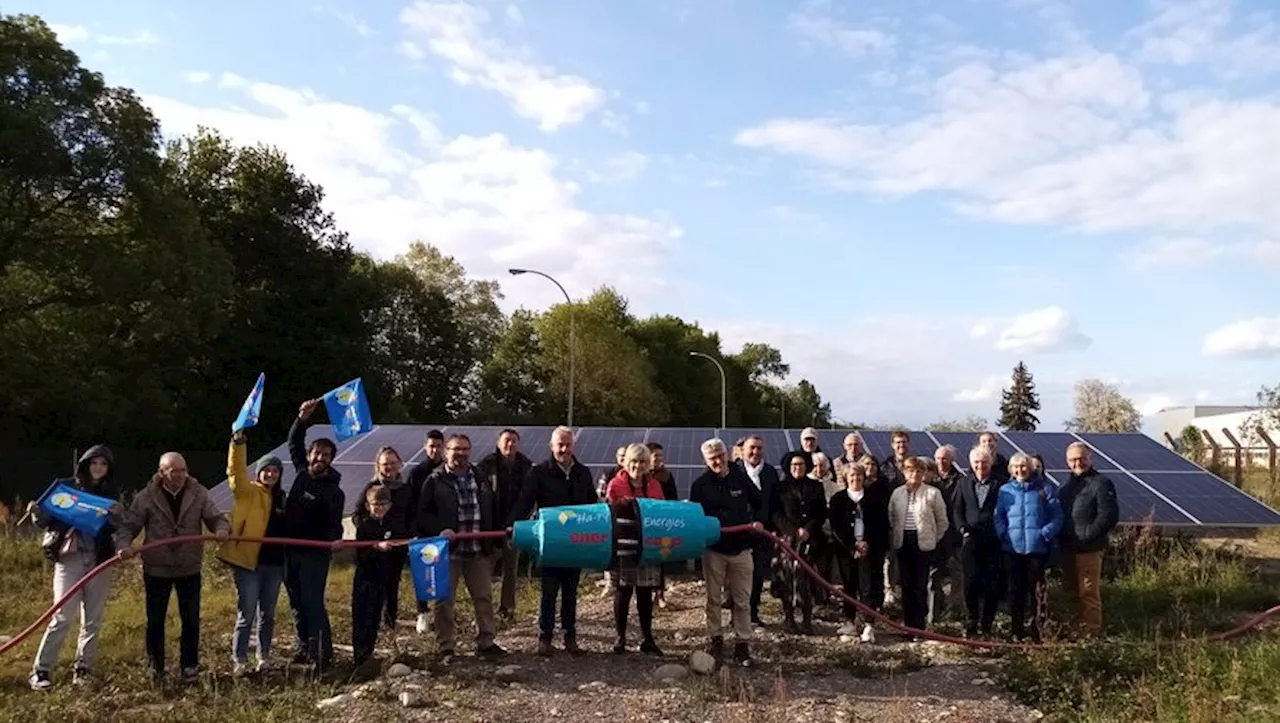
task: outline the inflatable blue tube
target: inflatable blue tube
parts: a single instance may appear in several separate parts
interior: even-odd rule
[[[538,566],[603,570],[609,567],[613,552],[612,515],[607,503],[540,509],[533,520],[517,521],[513,528],[512,540],[515,547],[533,555]]]
[[[716,518],[705,516],[701,505],[684,501],[666,501],[645,498],[638,500],[642,525],[642,551],[640,563],[644,565],[655,565],[700,559],[706,546],[714,543],[720,539],[720,524]]]

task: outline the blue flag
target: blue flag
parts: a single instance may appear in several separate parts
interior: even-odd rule
[[[55,480],[38,500],[37,505],[43,513],[82,532],[90,538],[95,538],[106,523],[110,507],[115,504],[114,500],[88,493],[75,487],[70,479]]]
[[[260,373],[255,385],[246,399],[232,427],[233,433],[256,425],[259,419],[264,388],[265,373]]]
[[[451,598],[451,582],[449,560],[449,541],[442,536],[411,540],[408,546],[411,575],[417,600],[424,602]]]
[[[329,392],[323,397],[330,421],[333,427],[336,440],[340,442],[371,430],[373,425],[368,403],[363,387],[361,378],[357,378]]]

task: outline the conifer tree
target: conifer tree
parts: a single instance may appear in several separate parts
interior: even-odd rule
[[[1041,408],[1032,375],[1024,363],[1020,361],[1012,371],[1012,385],[1009,389],[1003,390],[998,425],[1007,431],[1035,431],[1040,421],[1033,413]]]

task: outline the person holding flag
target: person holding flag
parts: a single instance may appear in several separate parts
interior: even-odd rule
[[[50,675],[71,625],[69,614],[79,609],[81,621],[72,680],[73,684],[86,684],[95,661],[99,634],[112,578],[112,570],[107,569],[90,581],[64,606],[58,609],[48,623],[34,661],[29,685],[35,690],[46,690],[52,686]],[[53,594],[56,601],[87,572],[116,554],[112,539],[122,511],[118,501],[110,504],[106,521],[95,535],[89,535],[46,511],[45,506],[33,501],[27,508],[35,524],[45,530],[42,547],[45,555],[54,563]],[[112,452],[105,445],[94,445],[78,459],[73,482],[75,488],[109,500],[118,500]],[[59,507],[60,498],[52,501],[55,508]]]
[[[233,677],[241,677],[248,672],[249,643],[256,619],[257,635],[257,673],[268,668],[278,598],[284,575],[285,546],[246,541],[229,541],[222,546],[217,556],[232,569],[237,595],[237,614],[232,643]],[[246,432],[242,428],[233,434],[227,460],[227,474],[234,501],[231,517],[231,528],[235,536],[276,538],[285,536],[285,494],[279,483],[283,472],[283,464],[279,458],[270,455],[257,463],[255,476],[250,478],[247,465]]]
[[[323,399],[313,399],[302,404],[289,432],[288,447],[296,475],[285,501],[285,535],[292,538],[332,542],[342,539],[345,496],[340,486],[341,474],[331,466],[337,450],[334,442],[327,438],[316,439],[308,447],[305,434],[311,417]],[[330,669],[333,658],[332,633],[324,598],[332,555],[331,550],[306,547],[292,547],[285,551],[285,584],[295,623],[295,664],[315,665],[317,674]]]

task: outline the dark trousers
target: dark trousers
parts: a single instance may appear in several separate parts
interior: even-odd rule
[[[758,535],[753,544],[752,552],[753,558],[753,578],[750,599],[750,615],[752,622],[759,622],[759,610],[765,581],[770,576],[771,563],[774,552],[774,545],[772,540]]]
[[[395,628],[398,619],[399,599],[400,587],[404,569],[408,560],[408,547],[395,547],[382,554],[386,555],[385,578],[383,582],[383,593],[380,597],[385,603],[385,609],[382,618],[388,628]]]
[[[885,550],[870,548],[865,556],[855,560],[853,552],[840,548],[833,548],[834,563],[839,572],[844,590],[850,596],[877,611],[883,609],[884,597],[884,588],[883,571],[885,556]],[[843,602],[843,612],[846,619],[854,621],[858,612],[857,607],[847,602]]]
[[[961,550],[964,578],[964,592],[969,629],[980,627],[983,632],[989,632],[992,628],[1002,594],[1003,582],[1002,553],[1000,540],[991,535],[975,533],[963,540]]]
[[[358,665],[373,656],[386,596],[386,576],[377,574],[362,574],[361,570],[357,568],[352,590],[352,641],[354,662]]]
[[[1041,614],[1040,593],[1044,584],[1046,555],[1022,555],[1009,553],[1006,557],[1010,598],[1009,605],[1012,631],[1016,637],[1028,632],[1026,624],[1026,611],[1029,600],[1031,602],[1033,613],[1029,632],[1036,636],[1039,632],[1039,619]]]
[[[295,623],[295,655],[301,654],[303,662],[314,662],[323,667],[329,665],[333,658],[332,634],[324,598],[331,557],[326,551],[290,550],[286,557],[285,584]]]
[[[774,590],[782,604],[784,620],[789,625],[794,625],[796,608],[800,610],[802,622],[806,624],[811,623],[813,609],[817,586],[807,572],[794,559],[784,555],[779,561],[774,580]],[[801,558],[811,566],[819,553],[811,548],[801,547]]]
[[[904,623],[909,627],[922,630],[927,627],[928,595],[928,571],[932,554],[919,550],[917,534],[913,531],[904,531],[902,547],[898,551],[898,566],[903,598]]]
[[[144,573],[146,625],[145,640],[149,660],[154,672],[163,673],[165,669],[165,623],[171,592],[176,592],[178,609],[181,626],[180,643],[180,666],[183,670],[198,667],[199,639],[199,622],[202,577],[199,573],[191,576],[172,578],[151,576]]]
[[[576,620],[578,589],[582,570],[575,568],[541,568],[541,594],[539,614],[540,640],[549,641],[554,635],[556,619],[556,600],[560,597],[560,623],[566,641],[576,639]]]
[[[616,631],[619,641],[625,641],[631,600],[635,591],[636,604],[641,632],[644,640],[648,641],[652,640],[653,605],[655,588],[649,587],[619,586],[614,590],[614,610]]]

